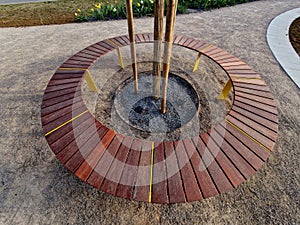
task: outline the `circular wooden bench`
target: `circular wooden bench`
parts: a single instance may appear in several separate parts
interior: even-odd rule
[[[81,84],[87,69],[97,60],[107,53],[119,47],[131,45],[127,36],[121,36],[102,41],[85,48],[64,62],[57,70],[49,82],[44,95],[41,110],[41,117],[44,133],[49,146],[63,165],[83,181],[99,189],[112,195],[135,200],[159,203],[166,203],[189,202],[202,199],[228,191],[240,184],[252,175],[264,164],[274,147],[278,130],[278,115],[275,103],[269,89],[259,75],[239,59],[219,48],[197,40],[181,36],[174,36],[174,44],[199,52],[210,58],[221,66],[228,75],[233,85],[234,99],[232,107],[224,121],[214,127],[210,131],[199,136],[172,142],[151,142],[122,135],[106,127],[89,112],[82,99]],[[136,34],[135,39],[137,44],[153,42],[153,34]]]

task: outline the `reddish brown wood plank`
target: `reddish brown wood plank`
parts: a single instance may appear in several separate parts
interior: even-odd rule
[[[71,58],[77,59],[82,58],[83,60],[95,62],[97,59],[97,58],[98,57],[94,56],[81,52],[81,51],[77,53],[73,56]]]
[[[92,46],[90,46],[85,49],[84,48],[84,53],[91,54],[93,54],[93,56],[97,56],[97,58],[101,57],[103,55],[108,52],[108,50],[104,48],[101,48],[101,46],[95,44]]]
[[[71,83],[67,84],[52,86],[46,88],[45,93],[46,94],[48,94],[50,92],[55,92],[66,89],[75,88],[81,89],[81,81],[79,82]]]
[[[257,115],[263,117],[263,118],[275,123],[278,124],[278,116],[272,113],[270,113],[268,112],[253,106],[240,102],[236,100],[235,102],[234,100],[234,106],[236,106],[243,109],[244,110],[249,111],[256,114]]]
[[[253,69],[249,66],[245,64],[243,65],[234,65],[222,66],[224,69],[230,72],[232,70],[240,70],[244,72],[245,73],[250,74],[255,73],[256,75],[256,72],[252,70]]]
[[[111,43],[106,42],[108,41],[106,40],[99,42],[94,45],[98,46],[96,47],[102,50],[107,52],[111,51],[115,49],[115,45],[114,47]]]
[[[187,39],[187,37],[182,36],[178,44],[180,45],[184,45],[183,44]]]
[[[83,117],[82,118],[82,119],[77,121],[73,123],[68,124],[68,126],[64,126],[59,130],[53,133],[55,135],[50,135],[50,138],[47,137],[47,140],[51,148],[55,154],[57,154],[73,141],[86,130],[94,124],[95,122],[94,118],[90,115]]]
[[[175,34],[173,41],[174,44],[178,45],[179,41],[181,40],[182,36],[176,35]]]
[[[251,99],[246,98],[239,96],[236,95],[235,97],[235,101],[238,101],[245,104],[256,107],[257,108],[273,114],[276,115],[278,114],[278,112],[276,108],[272,106],[264,104],[265,103],[261,103]]]
[[[206,146],[207,143],[204,144],[203,140],[199,137],[194,137],[193,140],[197,149],[201,156],[203,163],[204,168],[200,168],[203,170],[207,168],[211,177],[214,182],[214,183],[218,190],[218,192],[222,193],[231,190],[233,186],[232,186],[230,182],[218,164],[217,164],[215,159],[211,154]]]
[[[45,137],[49,145],[50,145],[56,141],[60,138],[63,138],[64,134],[65,135],[74,129],[79,125],[83,123],[87,120],[94,122],[94,117],[88,112],[86,113],[77,119],[72,122],[67,124],[58,130],[52,133]],[[55,151],[55,149],[52,150]]]
[[[224,57],[221,57],[217,59],[214,58],[215,61],[222,66],[221,64],[226,63],[230,63],[241,62],[243,61],[239,61],[241,60],[231,55],[228,55]]]
[[[194,39],[187,45],[187,49],[188,48],[194,49],[192,48],[199,43],[199,41]]]
[[[143,34],[145,42],[150,42],[150,36],[147,34]]]
[[[136,182],[135,181],[135,186],[133,196],[132,198],[136,200],[141,201],[148,202],[149,198],[149,194],[150,172],[150,164],[152,147],[152,143],[148,141],[143,141],[142,151],[141,154],[140,158],[139,165]]]
[[[203,199],[202,198],[201,192],[196,179],[195,174],[189,160],[189,158],[185,150],[184,145],[182,141],[175,141],[174,144],[175,149],[179,167],[180,169],[181,174],[187,201],[189,202],[199,200]]]
[[[168,203],[167,184],[167,178],[166,167],[164,159],[165,159],[164,147],[163,143],[156,142],[155,144],[154,155],[153,176],[152,189],[152,202],[155,203]]]
[[[55,120],[64,120],[60,118],[67,115],[69,116],[65,117],[68,119],[65,122],[71,119],[72,119],[72,115],[74,117],[78,115],[87,110],[86,106],[82,103],[84,102],[79,102],[79,103],[59,110],[45,116],[41,118],[43,126],[47,127],[49,123],[53,122],[56,124]],[[47,130],[49,129],[44,129]],[[54,126],[56,126],[55,124]]]
[[[210,47],[206,49],[203,50],[203,53],[211,57],[213,57],[213,56],[222,52],[223,53],[224,51],[223,50],[218,48],[218,47],[217,47],[214,46]]]
[[[105,151],[103,155],[93,171],[87,180],[87,182],[98,189],[100,189],[100,187],[103,181],[106,176],[109,169],[121,145],[123,141],[124,137],[123,135],[117,134],[110,145],[108,146],[107,151]]]
[[[210,137],[215,141],[218,146],[227,157],[238,170],[243,176],[236,180],[236,182],[231,182],[234,183],[236,184],[234,185],[238,185],[238,182],[243,182],[244,178],[248,178],[249,177],[255,173],[255,171],[252,167],[239,153],[239,152],[234,149],[225,139],[226,131],[219,125],[213,130],[212,131]],[[258,162],[259,163],[255,162],[257,164],[264,163],[258,158],[252,154],[258,161]]]
[[[225,68],[229,66],[244,66],[248,65],[244,62],[239,60],[233,60],[235,61],[226,62],[218,63],[224,68]]]
[[[168,181],[167,179],[168,184],[169,202],[172,203],[186,202],[182,181],[181,175],[179,171],[180,171],[180,169],[178,165],[176,154],[174,148],[173,142],[164,142],[164,147],[166,155],[166,166],[168,177]]]
[[[68,64],[79,65],[84,67],[85,66],[89,66],[94,62],[90,60],[89,61],[87,60],[80,60],[82,61],[70,58],[63,63],[64,64]]]
[[[255,121],[260,124],[271,130],[277,134],[278,130],[278,124],[269,120],[266,119],[258,115],[243,109],[239,107],[234,105],[232,108],[233,111],[238,113],[254,121]]]
[[[130,150],[133,139],[132,137],[125,137],[115,158],[111,165],[111,166],[101,186],[101,190],[102,190],[110,194],[115,196],[116,194],[117,187],[120,180],[125,163],[128,156],[129,150]]]
[[[82,98],[83,97],[80,96],[67,100],[64,101],[47,107],[43,108],[41,112],[41,116],[44,117],[44,116],[52,113],[58,110],[66,107],[69,106],[73,105],[79,102],[83,102]]]
[[[139,160],[141,151],[142,144],[141,140],[134,139],[125,165],[123,171],[120,181],[117,188],[116,195],[125,198],[132,198],[134,187],[134,185],[138,169]]]
[[[137,35],[139,39],[140,40],[142,41],[140,42],[145,42],[144,36],[141,34],[137,34]]]
[[[55,97],[51,99],[44,100],[42,103],[41,108],[49,107],[49,106],[65,101],[81,95],[81,92],[79,91],[75,92],[71,92],[61,96]]]
[[[204,198],[207,198],[218,194],[218,191],[211,178],[201,159],[201,158],[194,145],[191,139],[187,139],[183,140],[186,150],[190,159],[199,184],[200,186],[201,191]],[[203,168],[205,169],[200,169]]]
[[[96,120],[95,123],[90,125],[85,131],[78,135],[79,136],[75,139],[57,154],[57,158],[64,164],[77,152],[79,148],[91,138],[91,135],[96,134],[97,130],[102,127],[102,124],[99,123],[98,124]]]
[[[254,95],[266,98],[273,99],[273,97],[271,93],[269,92],[258,90],[245,88],[243,87],[235,86],[234,88],[236,92],[240,92]]]
[[[76,176],[84,181],[88,180],[87,179],[90,175],[100,159],[107,148],[112,141],[115,136],[115,132],[114,131],[109,129],[107,132],[100,141],[99,143],[95,148],[85,159],[85,160],[76,171],[75,174]]]
[[[92,48],[87,49],[84,49],[79,52],[86,55],[90,55],[88,56],[93,57],[97,59],[102,55],[104,54],[97,52],[96,52],[92,50],[91,49]]]
[[[91,64],[82,64],[84,63],[80,64],[75,63],[77,64],[65,63],[63,63],[61,66],[61,68],[73,68],[88,69],[90,65]]]
[[[230,115],[226,116],[226,119],[245,132],[253,138],[259,142],[270,150],[274,148],[275,142],[271,140],[257,131],[256,128],[251,127],[251,125],[247,125],[244,123],[238,120]]]
[[[236,187],[245,180],[241,173],[239,172],[235,166],[228,158],[217,144],[222,144],[220,143],[215,144],[217,143],[214,141],[218,139],[216,138],[217,134],[216,131],[212,130],[210,132],[202,134],[201,136],[206,144],[208,148],[211,153],[215,158],[217,162],[224,172],[226,176],[230,181],[233,186]]]
[[[188,47],[191,43],[192,42],[195,40],[192,38],[187,38],[187,39],[183,44],[184,47]]]
[[[75,78],[61,79],[51,79],[48,84],[48,87],[52,86],[61,85],[65,84],[72,83],[80,82],[82,78],[83,77],[77,77],[79,78]]]
[[[270,92],[270,89],[266,86],[259,85],[253,84],[249,84],[245,83],[235,82],[234,85],[234,87],[238,87],[250,89],[252,90],[256,90],[264,92]]]
[[[222,123],[222,127],[221,125],[216,126],[215,129],[218,133],[224,140],[221,147],[229,154],[234,154],[232,149],[233,149],[243,158],[239,160],[237,155],[232,157],[236,162],[235,163],[239,166],[240,170],[245,176],[245,177],[249,177],[250,176],[264,164],[264,162],[261,158],[267,159],[268,155],[269,154],[265,154],[264,155],[265,151],[259,156],[248,148],[247,146],[243,144],[243,140],[238,139],[227,130],[223,127],[229,128],[228,127],[226,123]],[[251,146],[251,142],[248,142],[248,146],[250,144]]]
[[[52,76],[52,77],[50,81],[59,80],[65,79],[65,80],[77,78],[77,79],[80,78],[82,79],[84,75],[85,72],[83,71],[79,71],[79,73],[61,73],[62,70],[61,70],[57,72]],[[70,70],[69,72],[71,72]]]
[[[122,35],[124,36],[119,36],[125,41],[126,45],[130,45],[130,43],[129,36],[127,35]]]
[[[84,162],[87,157],[91,152],[99,143],[108,130],[109,129],[103,126],[99,128],[96,133],[92,133],[88,135],[89,138],[86,143],[85,142],[82,146],[78,146],[78,151],[65,163],[65,167],[71,171],[73,174],[77,170],[80,165]],[[78,139],[77,137],[76,141]]]
[[[272,106],[275,108],[276,108],[276,105],[274,100],[272,99],[266,98],[251,94],[249,94],[241,92],[235,91],[235,95],[245,98],[247,98],[258,102]]]
[[[80,92],[81,90],[76,87],[72,87],[74,88],[65,89],[54,92],[45,93],[43,97],[43,103],[44,101],[46,102],[51,99],[54,98],[58,97],[59,98],[61,96],[66,95],[68,94],[78,92],[76,91]]]
[[[230,111],[229,115],[240,121],[246,125],[253,128],[254,129],[271,140],[275,142],[277,138],[277,132],[275,131],[273,131],[265,126],[258,123],[252,118],[250,119],[239,113],[232,110],[233,111]]]
[[[207,47],[209,46],[209,44],[204,42],[200,42],[194,46],[193,45],[193,49],[199,52],[202,52],[200,51]]]

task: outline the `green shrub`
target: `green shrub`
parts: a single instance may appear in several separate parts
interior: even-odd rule
[[[102,4],[100,3],[93,5],[90,10],[82,10],[78,9],[75,14],[76,20],[80,22],[84,21],[101,20],[118,19],[122,19],[126,18],[126,7],[125,0],[120,0],[115,3],[111,3],[107,2]],[[188,8],[193,9],[201,10],[205,10],[222,7],[235,5],[236,4],[248,2],[257,0],[178,0],[178,13],[186,13]],[[133,0],[133,8],[134,16],[136,17],[153,16],[154,10],[153,6],[155,0]],[[165,3],[166,6],[166,0]]]

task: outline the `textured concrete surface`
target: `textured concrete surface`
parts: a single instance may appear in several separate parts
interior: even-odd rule
[[[267,31],[267,40],[270,47],[275,57],[291,79],[295,82],[295,83],[300,89],[300,58],[299,56],[291,44],[289,37],[289,28],[295,19],[297,19],[300,15],[300,8],[290,10],[277,16],[270,24]]]
[[[56,69],[62,62],[82,48],[108,37],[118,36],[126,33],[126,20],[52,26],[0,29],[0,72],[0,90],[1,94],[0,123],[1,127],[0,134],[0,224],[252,224],[300,224],[300,198],[299,189],[300,171],[299,167],[300,149],[299,137],[300,133],[300,96],[298,88],[286,75],[273,56],[265,40],[266,31],[269,23],[273,18],[283,12],[300,6],[300,0],[266,0],[200,13],[179,16],[176,25],[176,33],[207,41],[224,49],[240,58],[262,75],[275,97],[280,115],[279,137],[274,151],[264,166],[251,178],[236,189],[224,194],[199,202],[174,205],[159,205],[135,202],[109,196],[83,183],[65,169],[57,159],[55,159],[42,134],[40,119],[40,107],[44,90],[48,81]],[[151,18],[135,20],[137,32],[151,32],[153,23]]]

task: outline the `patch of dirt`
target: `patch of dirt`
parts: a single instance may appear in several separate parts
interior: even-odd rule
[[[291,43],[294,48],[300,57],[300,18],[299,16],[291,25],[289,31],[289,35]]]

